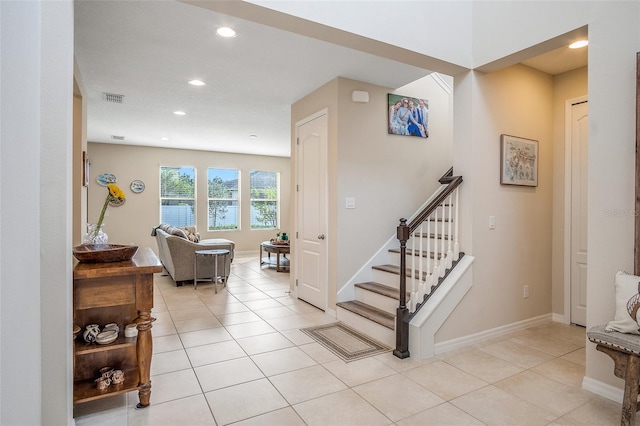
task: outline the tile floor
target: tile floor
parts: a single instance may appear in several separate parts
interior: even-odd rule
[[[234,259],[228,287],[214,294],[213,284],[199,283],[197,291],[190,284],[177,288],[169,277],[157,275],[154,314],[151,407],[136,410],[137,392],[79,405],[75,408],[75,425],[368,425],[619,425],[621,405],[580,389],[585,366],[585,333],[584,328],[548,323],[421,361],[413,359],[400,360],[389,353],[346,363],[301,332],[299,328],[336,321],[314,307],[290,297],[288,293],[289,274],[258,266],[257,256],[239,256]]]

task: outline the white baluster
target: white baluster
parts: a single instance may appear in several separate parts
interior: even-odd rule
[[[433,214],[434,220],[434,230],[435,228],[434,237],[434,253],[433,260],[434,264],[432,273],[435,277],[439,277],[440,266],[440,262],[438,256],[438,211],[437,207]]]
[[[455,211],[454,232],[455,236],[454,241],[454,258],[457,260],[459,257],[459,253],[458,230],[458,222],[459,220],[458,216],[459,210],[459,188],[456,188],[455,193]]]
[[[416,252],[416,243],[415,230],[414,232],[411,236],[411,256],[412,254],[411,263],[411,288],[410,290],[412,294],[416,292],[416,276],[415,278],[416,272],[416,264],[415,266],[416,258],[415,254]]]
[[[411,313],[415,311],[417,303],[417,293],[415,292],[411,292],[410,297],[410,302],[408,305],[409,310]]]
[[[452,207],[453,209],[452,203],[453,205],[452,195],[450,194],[448,198],[449,207],[449,211],[448,215],[449,219],[448,226],[447,241],[448,245],[447,256],[447,269],[451,268],[453,263],[452,240],[452,224],[453,218]]]
[[[446,261],[447,263],[446,256],[445,248],[446,232],[446,208],[445,201],[443,201],[442,206],[442,210],[441,233],[441,257],[439,265],[439,276],[442,277],[444,276],[446,269]]]
[[[419,228],[420,244],[419,243],[420,249],[419,255],[420,269],[418,295],[418,303],[422,302],[425,294],[425,285],[424,281],[425,273],[425,260],[423,255],[424,253],[424,223],[425,222],[421,223]]]

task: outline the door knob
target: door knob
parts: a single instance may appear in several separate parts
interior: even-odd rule
[[[322,234],[318,236],[318,239],[323,240],[325,239],[325,235],[323,234]]]

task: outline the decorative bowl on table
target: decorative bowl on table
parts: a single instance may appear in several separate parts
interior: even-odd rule
[[[138,249],[138,246],[107,244],[83,244],[73,248],[73,254],[79,262],[92,263],[105,263],[129,260],[134,256]]]

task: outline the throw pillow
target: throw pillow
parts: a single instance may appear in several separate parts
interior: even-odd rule
[[[199,242],[199,235],[197,234],[195,226],[186,226],[188,227],[183,227],[181,228],[185,233],[188,239],[191,241],[196,243]]]
[[[629,274],[623,271],[619,271],[615,277],[615,292],[616,310],[614,320],[609,322],[605,328],[605,331],[616,331],[624,333],[640,334],[638,316],[640,305],[640,277]]]
[[[171,227],[167,232],[172,235],[177,236],[188,240],[187,235],[182,229],[175,227]]]

